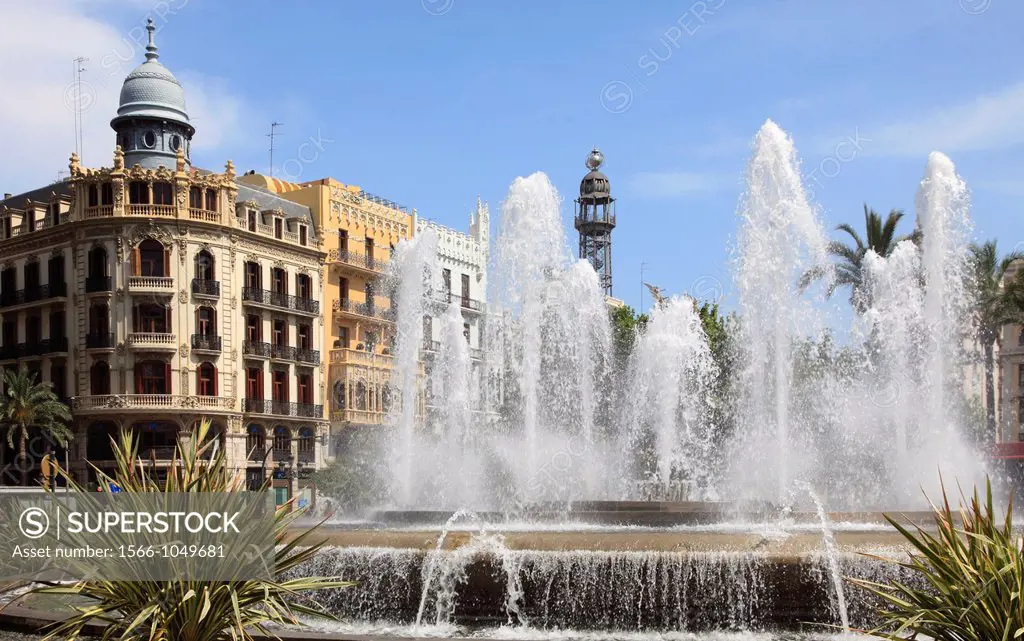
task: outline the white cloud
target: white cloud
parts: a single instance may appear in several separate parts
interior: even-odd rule
[[[865,129],[863,134],[872,140],[865,148],[866,153],[874,155],[923,156],[936,149],[948,154],[961,152],[1003,149],[1024,143],[1024,82],[1004,88],[997,92],[979,96],[967,102],[925,111],[919,116],[870,130]]]
[[[99,3],[38,0],[4,4],[4,37],[0,39],[0,78],[4,79],[0,97],[0,191],[16,193],[32,189],[55,179],[59,170],[66,170],[70,153],[75,150],[75,101],[81,101],[83,128],[83,162],[88,166],[110,166],[115,136],[108,123],[115,114],[123,76],[141,62],[146,31],[141,27],[154,9],[153,2],[142,3],[137,0],[105,0],[105,10],[116,8],[138,13],[138,19],[127,32],[85,13],[86,7]],[[161,49],[161,59],[185,85],[187,106],[197,130],[194,148],[206,157],[241,139],[242,123],[251,121],[244,109],[250,103],[233,93],[227,81],[192,72],[174,64],[174,52]],[[162,16],[154,15],[158,29],[173,28],[174,16],[168,10],[185,10],[188,0],[168,0]],[[73,58],[86,56],[80,95],[75,91]]]
[[[736,182],[733,178],[726,175],[683,171],[667,171],[663,172],[643,172],[633,175],[629,182],[630,191],[637,196],[641,197],[658,198],[683,197],[701,193],[710,193],[729,186]]]

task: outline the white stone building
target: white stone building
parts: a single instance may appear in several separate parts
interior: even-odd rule
[[[442,333],[441,320],[448,304],[453,301],[460,303],[463,321],[463,332],[469,345],[475,379],[479,375],[485,348],[485,339],[487,276],[489,257],[490,225],[488,205],[478,198],[475,209],[471,214],[468,233],[461,232],[417,216],[414,221],[415,233],[420,235],[427,229],[433,230],[437,237],[437,260],[439,271],[437,281],[441,284],[436,296],[438,305],[430,309],[430,314],[424,321],[424,352],[427,362],[427,373],[429,378],[429,360],[439,347]]]

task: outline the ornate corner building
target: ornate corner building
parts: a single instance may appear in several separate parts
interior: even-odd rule
[[[182,86],[159,60],[150,23],[146,61],[126,76],[117,113],[111,123],[117,139],[111,167],[87,168],[72,154],[69,179],[0,201],[0,366],[34,371],[72,405],[76,437],[69,452],[72,468],[81,481],[92,480],[91,463],[103,469],[111,465],[110,435],[127,426],[139,434],[141,459],[159,475],[166,472],[177,441],[195,422],[208,417],[232,467],[255,484],[272,475],[280,499],[305,489],[309,473],[324,462],[329,426],[325,418],[322,349],[325,321],[321,305],[324,256],[318,224],[310,208],[237,180],[231,160],[219,174],[191,167],[190,148],[195,130],[188,119]]]

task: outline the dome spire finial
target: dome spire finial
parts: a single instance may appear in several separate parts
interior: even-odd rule
[[[146,47],[146,52],[145,56],[148,61],[154,61],[158,59],[159,55],[157,52],[157,47],[155,44],[155,26],[152,18],[148,18],[146,28],[148,32],[148,43]]]

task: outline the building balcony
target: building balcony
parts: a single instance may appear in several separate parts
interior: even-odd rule
[[[192,294],[201,297],[220,298],[220,282],[216,280],[197,279],[193,279],[191,284]]]
[[[354,409],[343,409],[339,410],[333,410],[331,414],[331,420],[336,423],[340,422],[357,424],[362,425],[382,425],[387,423],[388,413],[381,411],[374,411]]]
[[[270,343],[253,341],[243,341],[243,355],[264,358],[270,358],[272,351]]]
[[[287,462],[291,460],[292,456],[291,450],[290,448],[278,447],[275,446],[273,449],[273,458],[275,462],[282,461]]]
[[[362,253],[356,253],[346,249],[333,249],[328,252],[328,262],[347,267],[355,268],[358,272],[366,272],[374,274],[379,274],[383,272],[386,265],[386,261],[375,258]]]
[[[258,414],[266,414],[287,417],[314,418],[321,418],[323,414],[323,406],[321,405],[283,401],[262,399],[244,398],[243,403],[243,412]]]
[[[318,350],[300,349],[296,348],[294,357],[297,362],[307,364],[316,365],[320,365],[320,353]]]
[[[86,336],[86,349],[114,349],[116,346],[116,337],[114,333],[89,332]]]
[[[296,351],[294,347],[283,345],[272,344],[271,347],[270,358],[280,360],[294,361],[296,357]]]
[[[310,463],[315,462],[316,458],[315,447],[302,447],[300,441],[300,447],[297,453],[297,461],[301,463]]]
[[[63,282],[54,283],[29,287],[23,289],[0,294],[0,308],[11,307],[26,305],[57,298],[66,298],[67,294],[67,284]]]
[[[6,344],[0,347],[0,361],[18,359],[18,351],[17,344]]]
[[[230,397],[177,395],[173,394],[129,394],[121,395],[111,394],[109,395],[92,395],[72,397],[72,408],[76,411],[108,411],[115,412],[127,410],[152,410],[159,411],[176,409],[234,411],[236,407],[236,400]]]
[[[113,205],[100,205],[99,206],[85,207],[84,216],[87,219],[113,216]]]
[[[105,293],[113,291],[113,279],[109,276],[90,276],[86,278],[85,285],[85,289],[86,293]]]
[[[320,306],[318,300],[294,296],[284,293],[250,287],[244,287],[242,291],[242,302],[266,306],[273,308],[292,310],[301,313],[315,315],[320,314]]]
[[[174,294],[174,280],[172,277],[152,276],[130,276],[128,279],[128,290],[132,293],[151,293]]]
[[[217,223],[221,220],[219,212],[215,211],[197,208],[189,208],[189,219],[194,220]]]
[[[127,215],[131,216],[154,217],[176,217],[177,213],[176,207],[172,205],[138,204],[129,204],[127,207]]]
[[[222,340],[220,336],[207,334],[193,334],[191,338],[191,348],[196,351],[209,352],[214,352],[218,353],[222,351]]]
[[[351,364],[386,369],[391,369],[393,365],[393,356],[373,353],[368,351],[344,348],[340,349],[333,349],[330,353],[330,363],[334,365]]]
[[[174,333],[155,332],[134,332],[128,334],[126,343],[131,347],[142,349],[171,350],[177,350],[177,345]]]
[[[368,320],[379,323],[387,322],[388,323],[394,322],[394,310],[389,308],[382,308],[373,304],[361,303],[354,303],[348,299],[336,299],[332,301],[332,310],[335,315],[350,317],[360,320]]]
[[[67,337],[50,337],[52,338],[42,339],[38,345],[38,353],[42,355],[64,353],[68,353],[68,341]]]

